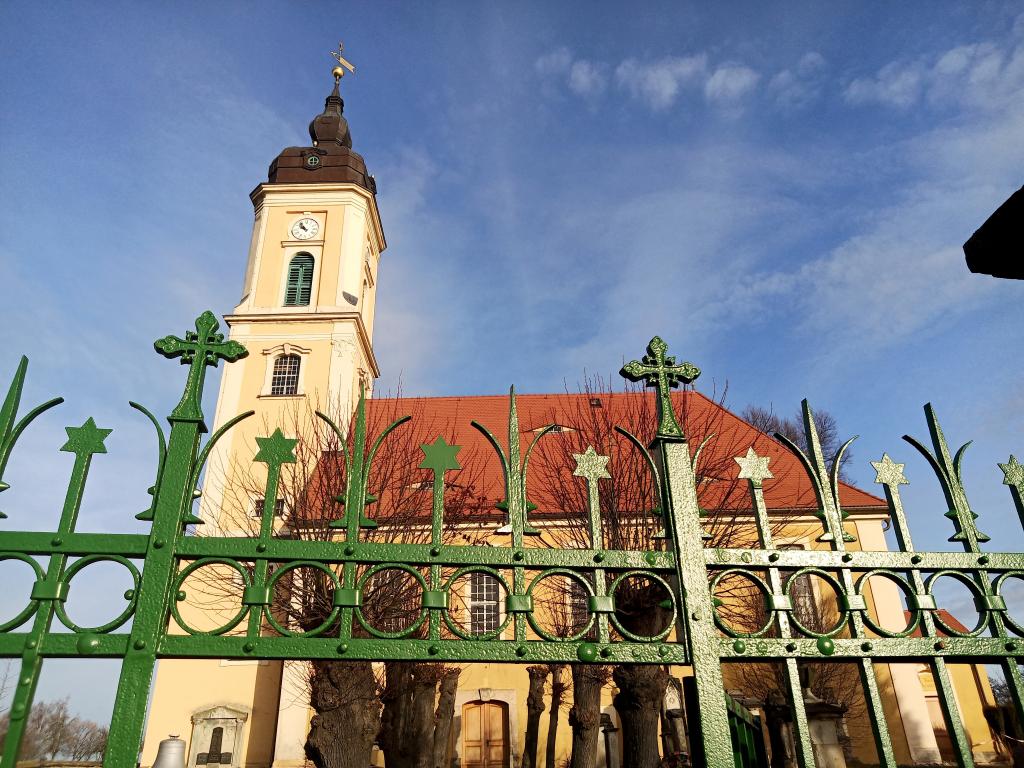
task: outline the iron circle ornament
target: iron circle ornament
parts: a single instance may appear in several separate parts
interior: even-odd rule
[[[421,604],[419,615],[409,626],[394,632],[390,632],[376,628],[367,620],[363,613],[362,606],[355,606],[354,613],[359,623],[368,633],[380,639],[399,639],[407,637],[417,630],[426,620],[428,612]],[[421,595],[427,588],[426,582],[422,574],[414,568],[406,564],[400,563],[381,563],[368,569],[356,583],[356,588],[361,594],[365,594],[364,588],[375,575],[385,570],[397,570],[411,575],[421,589]]]
[[[265,618],[272,627],[283,636],[292,637],[316,637],[323,633],[335,622],[340,611],[340,607],[334,606],[322,623],[311,629],[303,631],[294,631],[287,628],[278,621],[269,606],[265,606],[263,613]],[[286,574],[300,568],[310,568],[324,573],[332,583],[334,590],[340,587],[337,576],[325,564],[314,561],[295,561],[287,564],[275,570],[267,582],[268,593],[273,594],[278,581]]]
[[[0,634],[17,628],[27,621],[36,612],[40,600],[30,597],[26,607],[11,619],[0,624]],[[41,582],[45,578],[42,566],[33,558],[25,554],[12,552],[0,553],[0,563],[13,560],[23,562],[29,565],[34,572],[37,582]]]
[[[984,596],[978,584],[963,572],[949,569],[943,569],[933,573],[925,580],[925,591],[934,598],[933,587],[938,578],[947,577],[964,585],[971,593],[977,605]],[[990,612],[986,610],[978,610],[979,617],[978,622],[974,628],[965,633],[957,629],[942,618],[940,611],[936,609],[933,613],[934,622],[948,635],[958,637],[978,637],[988,625],[990,620]]]
[[[712,612],[715,623],[723,632],[732,637],[741,638],[754,638],[761,637],[770,630],[773,625],[776,609],[768,607],[767,599],[771,594],[771,589],[765,581],[755,574],[740,568],[731,568],[719,572],[712,580],[709,585],[713,605]],[[730,575],[735,575],[750,581],[760,590],[766,599],[767,616],[764,624],[759,628],[750,632],[740,632],[730,626],[720,615],[718,611],[719,602],[715,597],[715,591],[720,581]]]
[[[995,595],[1001,597],[1005,602],[1007,598],[1003,594],[1003,588],[1006,581],[1011,578],[1015,578],[1024,581],[1024,571],[1018,570],[1004,572],[993,581],[993,590]],[[1024,637],[1024,626],[1010,615],[1010,610],[1002,612],[1003,620],[1017,635]]]
[[[70,594],[71,581],[78,572],[91,565],[102,562],[113,562],[126,568],[131,576],[133,584],[131,590],[125,594],[128,604],[120,614],[105,624],[94,626],[81,626],[70,620],[66,611],[65,602],[61,600],[55,601],[54,613],[64,626],[76,633],[106,634],[123,625],[133,614],[137,604],[141,575],[136,566],[127,558],[117,555],[91,555],[79,559],[66,569],[62,579]]]
[[[458,637],[465,640],[490,640],[498,638],[510,623],[513,615],[511,612],[506,611],[503,621],[493,630],[483,633],[476,633],[468,632],[456,621],[450,615],[450,607],[446,607],[442,613],[446,626]],[[482,573],[495,578],[505,592],[506,599],[512,592],[508,583],[498,570],[486,566],[476,565],[470,565],[456,570],[447,581],[442,590],[450,595],[452,588],[456,581],[467,574]]]
[[[616,630],[626,639],[643,643],[660,641],[670,633],[674,623],[674,619],[678,614],[678,607],[673,589],[669,585],[667,581],[652,571],[639,569],[626,571],[616,577],[609,587],[608,594],[614,598],[618,587],[627,579],[633,577],[641,577],[646,578],[662,587],[668,595],[671,603],[671,614],[673,618],[662,631],[655,635],[649,636],[635,634],[624,627],[614,611],[609,614],[609,620]]]
[[[525,594],[532,599],[537,585],[550,578],[561,575],[582,586],[588,598],[594,596],[594,589],[581,574],[566,568],[551,568],[543,571],[533,578]],[[571,642],[582,639],[589,633],[594,624],[595,619],[594,614],[588,612],[588,620],[581,630],[573,634],[562,636],[552,634],[542,627],[536,619],[535,613],[532,609],[526,613],[527,620],[533,630],[543,639],[553,642]]]
[[[837,598],[848,596],[839,581],[825,570],[814,567],[806,567],[798,570],[789,575],[783,589],[784,594],[792,600],[791,592],[797,578],[804,576],[817,576],[830,585],[835,592]],[[813,638],[831,638],[837,635],[846,625],[849,619],[849,610],[838,610],[839,617],[835,625],[828,630],[820,631],[815,631],[805,626],[797,616],[797,611],[793,610],[789,618],[790,623],[798,629],[803,635]]]
[[[251,586],[250,576],[245,567],[233,559],[218,557],[207,557],[195,561],[179,573],[174,583],[172,594],[183,594],[182,587],[185,581],[190,575],[203,567],[217,565],[225,566],[234,570],[240,575],[243,589]],[[235,628],[248,613],[251,607],[242,603],[237,614],[226,623],[211,630],[199,630],[192,627],[182,618],[178,607],[179,600],[173,599],[171,603],[171,612],[177,624],[188,634],[199,636],[218,636]]]
[[[909,598],[915,591],[907,580],[897,572],[886,569],[874,569],[861,575],[855,583],[855,593],[866,600],[865,591],[869,581],[874,575],[894,583],[903,591],[905,598]],[[895,631],[883,628],[872,616],[872,611],[862,611],[862,617],[866,626],[880,636],[890,638],[901,638],[910,636],[916,631],[921,622],[922,609],[919,608],[910,612],[911,616],[910,621],[902,631]]]

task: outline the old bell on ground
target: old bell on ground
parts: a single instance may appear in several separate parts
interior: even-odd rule
[[[159,743],[158,752],[152,768],[185,768],[185,742],[176,735],[171,734],[169,738],[163,740]]]

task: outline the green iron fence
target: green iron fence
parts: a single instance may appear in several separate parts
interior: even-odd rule
[[[789,444],[813,482],[826,550],[790,551],[775,546],[761,487],[770,473],[767,460],[752,452],[737,460],[749,488],[759,547],[713,548],[706,546],[690,448],[673,411],[670,390],[699,376],[699,369],[668,356],[665,343],[655,337],[643,358],[624,367],[623,376],[656,388],[659,426],[650,453],[628,432],[656,479],[668,545],[666,551],[604,550],[598,491],[608,460],[591,449],[576,456],[575,474],[588,488],[589,549],[560,549],[523,546],[531,530],[525,481],[531,452],[543,429],[523,453],[513,394],[507,445],[476,423],[495,451],[505,476],[508,547],[459,546],[443,541],[446,474],[458,470],[457,448],[439,439],[424,446],[421,466],[433,473],[430,541],[409,544],[360,541],[360,530],[376,524],[367,515],[369,470],[384,439],[404,421],[394,422],[370,443],[361,401],[345,460],[345,485],[338,496],[345,513],[332,523],[337,540],[311,541],[275,537],[273,519],[283,465],[295,462],[296,441],[278,431],[259,439],[255,461],[266,465],[266,485],[258,535],[241,537],[187,536],[188,526],[201,522],[192,512],[203,467],[219,438],[251,412],[234,418],[203,442],[205,430],[200,403],[206,369],[247,355],[240,343],[224,340],[215,317],[207,311],[184,338],[169,336],[156,342],[156,351],[189,367],[184,393],[170,416],[166,441],[155,416],[135,402],[159,433],[160,457],[151,508],[138,517],[151,523],[149,535],[80,533],[75,528],[89,467],[110,432],[90,420],[69,429],[62,449],[76,455],[59,524],[55,533],[0,532],[0,561],[20,560],[36,573],[26,608],[0,626],[0,656],[21,659],[0,768],[13,768],[45,657],[110,657],[123,659],[104,765],[121,768],[136,765],[156,658],[320,659],[691,664],[700,720],[693,733],[709,767],[730,768],[735,764],[722,667],[735,662],[772,661],[783,664],[800,766],[815,765],[797,663],[842,659],[858,666],[881,765],[896,766],[874,663],[920,661],[930,665],[960,766],[974,764],[946,666],[953,660],[1002,665],[1019,718],[1024,695],[1018,661],[1024,647],[1024,627],[1008,614],[1002,591],[1010,579],[1024,579],[1024,554],[982,554],[979,533],[959,475],[964,448],[951,458],[934,413],[925,407],[935,453],[907,438],[930,462],[943,486],[961,553],[918,553],[913,548],[899,496],[903,467],[885,456],[874,464],[885,492],[900,551],[852,551],[839,501],[837,468],[828,472],[810,408],[803,404],[810,456]],[[74,575],[98,561],[124,566],[133,580],[121,615],[101,626],[78,626],[64,608]],[[196,631],[178,609],[186,579],[204,565],[234,570],[241,584],[239,610],[223,627]],[[405,571],[419,586],[422,601],[416,621],[398,631],[382,631],[365,620],[363,602],[369,578],[385,568]],[[329,583],[333,607],[318,627],[299,629],[280,622],[271,607],[282,575],[299,568],[317,569]],[[487,634],[467,634],[450,615],[453,581],[473,572],[498,578],[506,594],[504,623]],[[675,622],[651,637],[633,634],[615,615],[616,589],[635,576],[664,587]],[[571,579],[586,592],[587,626],[569,637],[552,634],[536,619],[536,585],[553,575]],[[733,574],[748,579],[764,594],[764,626],[740,633],[720,615],[714,587]],[[838,597],[839,622],[823,632],[800,622],[792,600],[796,581],[811,574],[831,583]],[[14,444],[32,420],[61,401],[51,400],[17,418],[28,361],[23,358],[0,412],[0,483]],[[898,583],[913,614],[904,631],[886,630],[866,611],[867,579],[879,575]],[[939,576],[952,576],[972,591],[980,616],[979,625],[964,633],[937,614],[933,586]],[[1013,457],[1000,467],[1023,520],[1024,468]],[[344,448],[347,435],[320,413]],[[54,616],[66,631],[53,629]]]

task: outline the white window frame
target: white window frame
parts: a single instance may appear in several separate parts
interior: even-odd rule
[[[471,571],[463,590],[467,614],[466,618],[467,622],[466,629],[467,633],[474,637],[495,631],[491,629],[481,633],[473,633],[473,612],[474,600],[472,596],[472,580],[474,576],[486,577],[494,580],[498,596],[494,603],[497,610],[497,619],[496,628],[501,626],[505,620],[505,612],[501,594],[505,590],[501,580],[490,573],[479,571]]]
[[[305,396],[304,377],[309,361],[311,350],[292,343],[287,342],[270,348],[264,349],[262,353],[266,358],[265,377],[260,397],[286,398],[291,397],[300,397]],[[286,355],[297,355],[300,359],[299,372],[296,393],[289,395],[271,395],[274,365],[277,359]]]

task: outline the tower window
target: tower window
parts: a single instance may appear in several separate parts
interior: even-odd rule
[[[298,389],[300,366],[300,355],[286,354],[280,356],[275,359],[272,373],[270,394],[275,396],[282,395],[298,395]]]
[[[307,253],[301,253],[294,256],[289,264],[284,302],[285,306],[306,306],[310,304],[314,262],[313,256]]]

